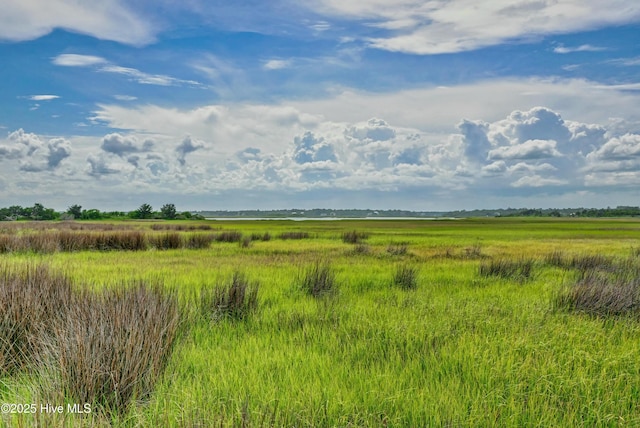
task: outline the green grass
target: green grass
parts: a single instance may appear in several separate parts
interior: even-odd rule
[[[152,391],[119,414],[53,417],[22,415],[4,415],[0,421],[5,426],[68,426],[110,424],[114,426],[474,426],[636,426],[640,424],[640,318],[634,315],[573,310],[571,305],[557,305],[559,295],[580,282],[579,265],[595,255],[639,263],[640,229],[639,220],[529,219],[508,218],[443,221],[381,221],[377,220],[210,222],[211,231],[170,230],[179,234],[238,232],[245,236],[272,235],[270,241],[255,240],[246,248],[235,242],[213,241],[208,248],[101,252],[7,253],[0,256],[7,267],[42,261],[53,270],[65,272],[78,287],[89,283],[94,292],[133,280],[160,281],[177,293],[184,310],[180,336]],[[227,283],[240,268],[247,283],[260,283],[255,305],[247,317],[217,317],[215,322],[198,314],[199,292]],[[56,386],[45,374],[32,376],[5,374],[0,381],[0,402],[18,402],[36,399],[39,391]],[[338,288],[320,300],[301,288],[299,279],[320,260],[328,262]],[[354,251],[354,244],[342,241],[345,232],[366,233],[366,251]],[[147,222],[121,222],[134,230],[155,234]],[[404,286],[395,281],[404,268],[414,269]],[[306,239],[277,239],[294,233],[309,233]]]

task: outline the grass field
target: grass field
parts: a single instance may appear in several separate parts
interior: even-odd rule
[[[178,427],[241,426],[487,426],[640,426],[640,219],[561,219],[507,218],[427,221],[421,220],[269,221],[76,223],[47,223],[0,226],[0,257],[5,289],[37,275],[23,275],[21,269],[47,269],[42,278],[59,276],[56,287],[71,287],[70,295],[50,294],[60,309],[26,331],[26,349],[9,365],[7,343],[12,341],[9,304],[26,295],[4,293],[0,331],[5,354],[0,356],[0,401],[15,405],[0,417],[3,426],[174,426]],[[115,234],[99,242],[117,242],[117,236],[139,232],[134,250],[97,249],[68,251],[69,234]],[[111,352],[111,363],[101,366],[89,359],[117,349],[120,331],[131,354],[124,362]],[[80,400],[91,408],[90,414],[71,414],[65,407]],[[183,244],[193,235],[209,236],[203,249]],[[60,414],[41,410],[46,403],[65,406]],[[136,344],[139,337],[163,337],[156,343]],[[32,248],[27,245],[38,234],[49,240]],[[125,364],[127,374],[143,370],[143,378],[122,376]],[[157,328],[155,313],[168,326],[160,333]],[[91,340],[94,353],[78,355]],[[17,408],[18,403],[36,406],[36,412]],[[90,391],[104,385],[115,385],[91,396]],[[98,341],[111,341],[106,351]],[[145,357],[131,369],[137,355]],[[20,316],[26,309],[10,309]],[[42,345],[32,337],[44,337]]]

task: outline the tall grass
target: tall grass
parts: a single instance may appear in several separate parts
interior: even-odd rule
[[[412,290],[417,288],[418,286],[419,269],[415,266],[406,264],[401,264],[396,267],[393,277],[393,284],[405,290]]]
[[[205,318],[215,320],[227,319],[242,320],[246,318],[256,311],[258,307],[258,298],[259,284],[250,282],[244,273],[236,271],[229,283],[217,287],[200,289],[200,305],[201,311]]]
[[[479,266],[479,275],[486,277],[494,276],[506,279],[526,280],[532,277],[533,273],[534,259],[520,259],[498,258],[483,262]]]
[[[555,308],[601,316],[616,316],[626,314],[640,317],[640,265],[635,260],[609,259],[604,263],[600,257],[587,259],[594,262],[588,263],[580,270],[574,283],[563,288],[556,297],[554,302]]]
[[[332,267],[328,262],[318,260],[311,264],[299,272],[296,282],[298,283],[301,289],[309,295],[315,297],[320,297],[333,294],[337,291],[337,284],[335,272]]]
[[[346,243],[353,244],[357,244],[364,240],[368,239],[370,233],[354,230],[349,231],[342,232],[342,241]]]
[[[66,397],[76,403],[91,403],[108,414],[124,414],[132,402],[148,398],[157,380],[167,363],[177,337],[179,322],[179,313],[176,296],[160,288],[140,281],[131,285],[98,293],[86,292],[77,294],[66,318],[54,326],[55,336],[49,340],[49,354],[45,361],[55,365],[60,377],[60,383]]]
[[[0,375],[50,373],[53,380],[46,388],[57,390],[69,402],[88,403],[108,414],[124,414],[133,401],[147,398],[166,365],[177,338],[180,316],[176,295],[160,287],[143,281],[97,292],[75,290],[68,277],[54,271],[45,264],[30,264],[20,267],[3,264],[0,269]],[[56,395],[52,390],[45,395]]]
[[[0,267],[0,374],[12,374],[32,366],[42,349],[43,342],[50,334],[51,325],[66,319],[66,311],[71,306],[72,286],[70,280],[64,275],[54,272],[46,265],[38,265],[30,264],[20,268],[3,263]]]

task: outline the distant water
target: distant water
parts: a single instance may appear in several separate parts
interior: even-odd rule
[[[327,216],[328,217],[254,217],[225,217],[205,218],[206,220],[219,221],[251,221],[274,220],[306,221],[329,221],[352,220],[440,220],[444,219],[449,220],[454,218],[437,217],[439,218],[433,217],[364,217],[360,218],[346,217],[347,218],[339,217],[331,217]]]

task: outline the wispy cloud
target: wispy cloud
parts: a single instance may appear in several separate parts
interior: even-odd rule
[[[579,52],[597,52],[609,50],[604,47],[593,46],[588,44],[584,44],[576,47],[566,47],[562,45],[557,46],[553,49],[553,53],[564,54]]]
[[[73,54],[61,54],[52,59],[53,64],[61,66],[79,67],[83,67],[106,63],[106,59],[98,56],[89,55]]]
[[[633,57],[631,58],[623,58],[613,59],[606,62],[612,64],[613,64],[621,66],[640,66],[640,57]]]
[[[640,4],[631,3],[627,0],[614,0],[604,3],[598,0],[568,0],[552,1],[536,0],[517,2],[470,2],[466,0],[433,1],[411,0],[351,0],[320,0],[309,3],[317,13],[342,19],[349,19],[362,25],[360,38],[374,48],[416,54],[434,54],[462,52],[512,41],[524,40],[542,35],[565,34],[582,30],[598,29],[608,25],[623,24],[640,21]],[[372,27],[379,29],[382,35],[366,36]]]
[[[114,98],[120,101],[134,101],[138,99],[137,97],[128,95],[114,95]]]
[[[284,69],[289,67],[293,64],[291,60],[271,59],[272,60],[265,61],[262,67],[266,70],[275,70]]]
[[[191,80],[186,80],[162,74],[153,74],[144,72],[135,68],[125,67],[113,64],[104,58],[98,56],[75,54],[62,54],[53,58],[52,63],[60,66],[83,67],[94,67],[95,70],[100,72],[118,74],[128,76],[131,80],[141,84],[164,86],[191,86],[195,87],[204,86],[199,82]],[[123,100],[122,98],[115,97],[118,99]]]
[[[60,98],[60,96],[54,95],[32,95],[27,98],[33,101],[47,101],[56,99]]]
[[[202,86],[202,84],[196,81],[190,80],[185,80],[165,75],[146,73],[134,68],[124,67],[116,65],[106,65],[98,69],[98,71],[123,75],[128,76],[131,80],[141,84],[164,86],[180,86],[184,85],[193,86]]]

